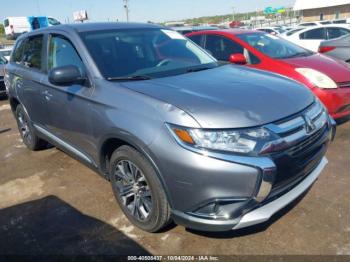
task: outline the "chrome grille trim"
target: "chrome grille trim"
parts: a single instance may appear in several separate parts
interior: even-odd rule
[[[304,119],[300,116],[298,117],[293,119],[286,122],[282,123],[277,126],[280,132],[277,133],[285,133],[291,131],[300,127],[305,124],[305,123]]]
[[[321,114],[323,110],[322,106],[318,101],[316,104],[309,109],[307,110],[305,114],[311,118],[312,120],[316,120],[314,119]]]
[[[302,112],[293,118],[286,121],[275,124],[270,124],[266,126],[266,127],[280,136],[282,140],[286,143],[288,149],[289,148],[306,140],[319,131],[328,123],[328,114],[324,109],[321,103],[317,101],[307,109]],[[310,132],[308,132],[307,127],[307,123],[305,118],[309,118],[313,125],[313,130]]]

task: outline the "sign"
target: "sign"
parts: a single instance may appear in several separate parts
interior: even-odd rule
[[[286,11],[287,10],[283,7],[276,8],[270,7],[266,7],[264,10],[264,14],[268,14],[268,15],[272,14],[276,14],[285,13]]]
[[[74,22],[75,21],[77,21],[82,22],[86,20],[88,20],[88,18],[87,11],[85,10],[79,10],[81,11],[77,11],[73,13]]]

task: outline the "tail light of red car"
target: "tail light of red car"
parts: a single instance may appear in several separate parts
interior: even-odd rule
[[[331,51],[337,48],[334,46],[320,46],[318,52],[321,53],[326,53]]]

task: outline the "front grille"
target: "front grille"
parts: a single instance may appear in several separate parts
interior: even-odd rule
[[[341,88],[350,88],[350,82],[341,82],[339,83],[336,84]]]
[[[2,91],[6,90],[4,81],[1,81],[0,79],[0,91]]]
[[[304,111],[286,120],[280,121],[274,124],[268,125],[268,128],[279,135],[284,141],[286,145],[284,149],[271,155],[277,167],[277,174],[272,189],[272,191],[269,198],[273,197],[283,191],[288,189],[297,183],[314,170],[324,155],[327,147],[328,141],[329,126],[328,121],[328,115],[320,103],[316,102]]]
[[[289,155],[295,156],[299,154],[303,151],[307,149],[308,147],[313,145],[314,143],[318,141],[323,134],[325,130],[326,128],[327,130],[327,126],[325,125],[319,130],[313,134],[306,138],[298,144],[290,148],[288,151],[291,154]]]

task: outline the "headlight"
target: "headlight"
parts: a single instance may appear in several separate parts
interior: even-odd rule
[[[333,89],[337,88],[337,85],[331,78],[324,74],[316,70],[309,68],[296,68],[295,70],[299,73],[301,74],[316,86],[320,88],[327,89]]]
[[[196,129],[171,125],[167,124],[168,128],[179,143],[188,146],[195,147],[193,148],[221,151],[226,151],[244,154],[257,154],[266,149],[266,145],[271,144],[272,141],[278,140],[278,137],[265,128],[259,128],[236,130],[214,130]]]

